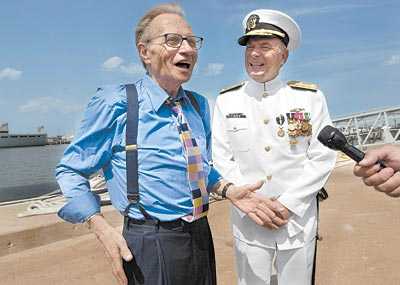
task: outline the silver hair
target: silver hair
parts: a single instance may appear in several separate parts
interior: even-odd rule
[[[149,10],[141,19],[138,23],[135,30],[135,43],[137,47],[139,43],[141,43],[149,39],[150,31],[149,27],[152,21],[158,16],[164,14],[175,14],[180,16],[184,19],[184,12],[182,8],[176,3],[165,3],[156,6]],[[146,67],[142,59],[142,63],[145,68]]]

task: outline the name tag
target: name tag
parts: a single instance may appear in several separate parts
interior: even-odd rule
[[[242,113],[230,113],[226,115],[226,118],[246,118],[246,115]]]

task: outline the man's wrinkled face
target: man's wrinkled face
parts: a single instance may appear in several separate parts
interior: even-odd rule
[[[261,83],[267,82],[275,78],[279,73],[281,67],[286,61],[288,56],[288,52],[282,41],[277,38],[258,38],[254,37],[249,39],[246,48],[245,56],[245,60],[246,70],[249,76],[254,80]]]
[[[140,52],[140,54],[150,74],[162,87],[175,86],[179,86],[190,79],[192,72],[197,60],[197,49],[190,44],[188,40],[183,40],[179,48],[175,48],[166,44],[166,39],[164,35],[172,33],[180,35],[184,37],[193,36],[192,29],[184,19],[178,15],[174,14],[163,14],[156,17],[150,24],[149,28],[148,41]]]

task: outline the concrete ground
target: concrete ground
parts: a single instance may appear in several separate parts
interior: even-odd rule
[[[400,284],[400,271],[398,267],[400,261],[400,200],[390,198],[365,187],[358,179],[351,176],[352,164],[336,168],[327,185],[330,198],[321,204],[320,225],[320,233],[323,237],[323,241],[319,243],[317,264],[317,284],[328,285],[391,285]],[[52,215],[32,217],[10,223],[12,209],[0,207],[0,284],[5,285],[27,284],[32,285],[75,284],[117,284],[112,275],[101,247],[94,236],[82,226],[72,226],[59,221]],[[229,224],[229,202],[224,201],[212,203],[209,217],[215,242],[217,260],[218,284],[226,285],[235,284],[235,272],[231,232]],[[117,228],[121,226],[121,220],[115,212],[108,209],[106,216]],[[30,224],[28,232],[21,229],[21,223]],[[19,230],[12,232],[13,227]],[[7,212],[8,218],[3,214]],[[35,228],[35,224],[41,225]]]

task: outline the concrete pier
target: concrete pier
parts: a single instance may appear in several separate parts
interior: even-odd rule
[[[400,285],[400,271],[397,266],[400,262],[400,200],[391,198],[364,186],[361,181],[352,175],[352,163],[336,168],[326,186],[330,197],[320,205],[320,234],[324,239],[319,243],[317,265],[317,284],[326,285]],[[21,218],[16,218],[16,214],[23,210],[24,204],[0,207],[0,284],[5,285],[27,284],[34,285],[73,284],[117,284],[112,275],[111,269],[99,243],[84,225],[71,225],[60,220],[54,214]],[[218,283],[224,285],[236,284],[231,231],[229,223],[229,201],[219,201],[211,204],[209,217],[215,242],[217,261]],[[115,227],[121,228],[123,218],[111,207],[104,208],[105,216]]]

